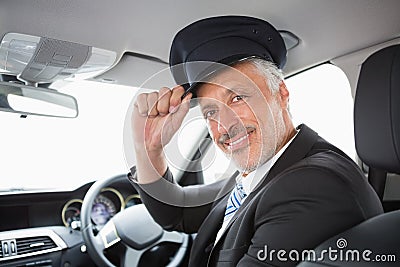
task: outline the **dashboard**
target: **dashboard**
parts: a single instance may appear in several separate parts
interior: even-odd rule
[[[88,183],[73,191],[51,192],[20,192],[0,195],[0,213],[2,217],[0,221],[0,266],[87,266],[95,266],[88,253],[80,230],[80,216],[82,203],[85,195],[93,183]],[[94,232],[99,230],[115,215],[122,210],[141,203],[139,195],[124,175],[120,175],[107,187],[102,189],[92,205],[91,216]],[[119,252],[118,248],[110,251],[110,257]]]
[[[91,219],[93,224],[98,228],[100,228],[106,224],[115,214],[124,209],[142,203],[140,197],[137,193],[129,194],[123,194],[117,189],[113,187],[107,187],[102,189],[100,194],[99,194],[94,201],[91,212]],[[83,199],[78,198],[74,198],[67,201],[63,207],[61,214],[61,218],[63,223],[65,227],[71,227],[72,229],[79,230],[81,226],[80,221],[80,216]]]
[[[29,193],[20,193],[16,194],[0,195],[0,214],[4,217],[0,221],[0,231],[5,231],[36,227],[51,226],[65,226],[79,229],[80,210],[82,202],[87,191],[93,183],[88,183],[73,191],[51,192]],[[117,213],[123,209],[141,203],[140,198],[133,186],[128,181],[125,176],[121,176],[116,182],[104,189],[97,197],[92,208],[92,221],[94,225],[102,226]]]
[[[96,267],[92,252],[88,251],[88,240],[84,238],[85,229],[81,229],[81,214],[83,201],[87,192],[97,186],[92,181],[72,191],[34,192],[28,192],[8,193],[0,195],[0,213],[2,217],[0,221],[0,267],[20,267],[24,266],[47,267],[55,266],[72,267]],[[97,236],[108,221],[116,215],[129,214],[129,220],[132,224],[132,232],[146,226],[141,225],[148,214],[143,205],[128,210],[125,209],[142,203],[137,191],[128,180],[126,175],[107,178],[111,181],[104,188],[100,187],[96,189],[96,194],[89,210],[93,235]],[[141,250],[136,259],[138,267],[147,266],[167,266],[170,262],[174,266],[187,266],[190,248],[194,237],[180,233],[164,231],[159,240],[145,249]],[[131,261],[134,254],[122,241],[103,249],[104,256],[116,266],[120,266],[127,256]]]

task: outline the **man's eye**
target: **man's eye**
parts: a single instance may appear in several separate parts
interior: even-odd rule
[[[204,113],[204,118],[207,119],[213,118],[215,116],[216,112],[215,110],[211,110]]]
[[[243,100],[244,96],[238,95],[234,97],[233,96],[232,102],[234,103],[235,102],[239,102],[237,101]]]

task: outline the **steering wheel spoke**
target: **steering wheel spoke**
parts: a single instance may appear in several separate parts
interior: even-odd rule
[[[155,243],[147,247],[140,250],[134,249],[128,246],[127,247],[123,264],[124,267],[133,266],[137,266],[139,262],[141,257],[147,250],[160,244],[166,242],[176,243],[180,245],[180,247],[172,261],[166,267],[174,267],[179,265],[184,257],[187,249],[188,249],[189,239],[188,235],[174,231],[175,232],[164,231],[162,238]]]
[[[118,235],[117,230],[114,223],[112,219],[99,231],[99,233],[94,237],[95,245],[100,250],[104,250],[112,246],[120,241],[121,239]]]
[[[122,265],[132,267],[137,266],[143,254],[150,249],[164,242],[169,242],[178,244],[179,248],[168,265],[169,267],[178,266],[184,257],[187,249],[189,239],[188,235],[176,232],[168,232],[163,230],[153,219],[143,204],[136,205],[123,210],[118,213],[107,222],[100,230],[96,236],[93,230],[93,225],[91,219],[91,214],[94,201],[102,189],[112,184],[118,177],[111,177],[109,178],[95,182],[88,191],[83,201],[81,212],[82,234],[90,255],[97,265],[111,267],[115,267],[104,254],[104,250],[114,245],[119,242],[122,242],[126,248],[125,255],[120,255]]]

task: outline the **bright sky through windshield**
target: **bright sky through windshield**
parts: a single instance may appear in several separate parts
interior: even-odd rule
[[[122,132],[126,111],[130,102],[135,94],[135,89],[131,87],[120,86],[84,81],[74,83],[65,87],[60,91],[77,97],[79,109],[79,116],[74,119],[67,119],[30,116],[24,119],[20,118],[18,114],[0,112],[1,131],[0,136],[2,141],[0,157],[1,166],[0,181],[0,188],[52,188],[69,189],[78,187],[87,182],[128,172],[124,159],[122,139]]]

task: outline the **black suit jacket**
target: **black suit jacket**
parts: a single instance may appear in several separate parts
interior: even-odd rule
[[[189,233],[198,233],[191,251],[189,266],[295,266],[301,258],[296,258],[296,254],[289,255],[290,251],[295,250],[300,253],[304,250],[312,249],[324,240],[382,212],[382,207],[380,201],[355,163],[337,148],[325,141],[305,125],[301,125],[299,133],[257,187],[246,199],[232,219],[219,241],[215,244],[215,237],[221,226],[227,201],[235,182],[234,177],[208,185],[187,187],[181,187],[174,182],[171,174],[168,170],[164,178],[152,184],[136,186],[144,203],[156,221],[166,229],[183,231]],[[287,253],[277,256],[279,249]]]

